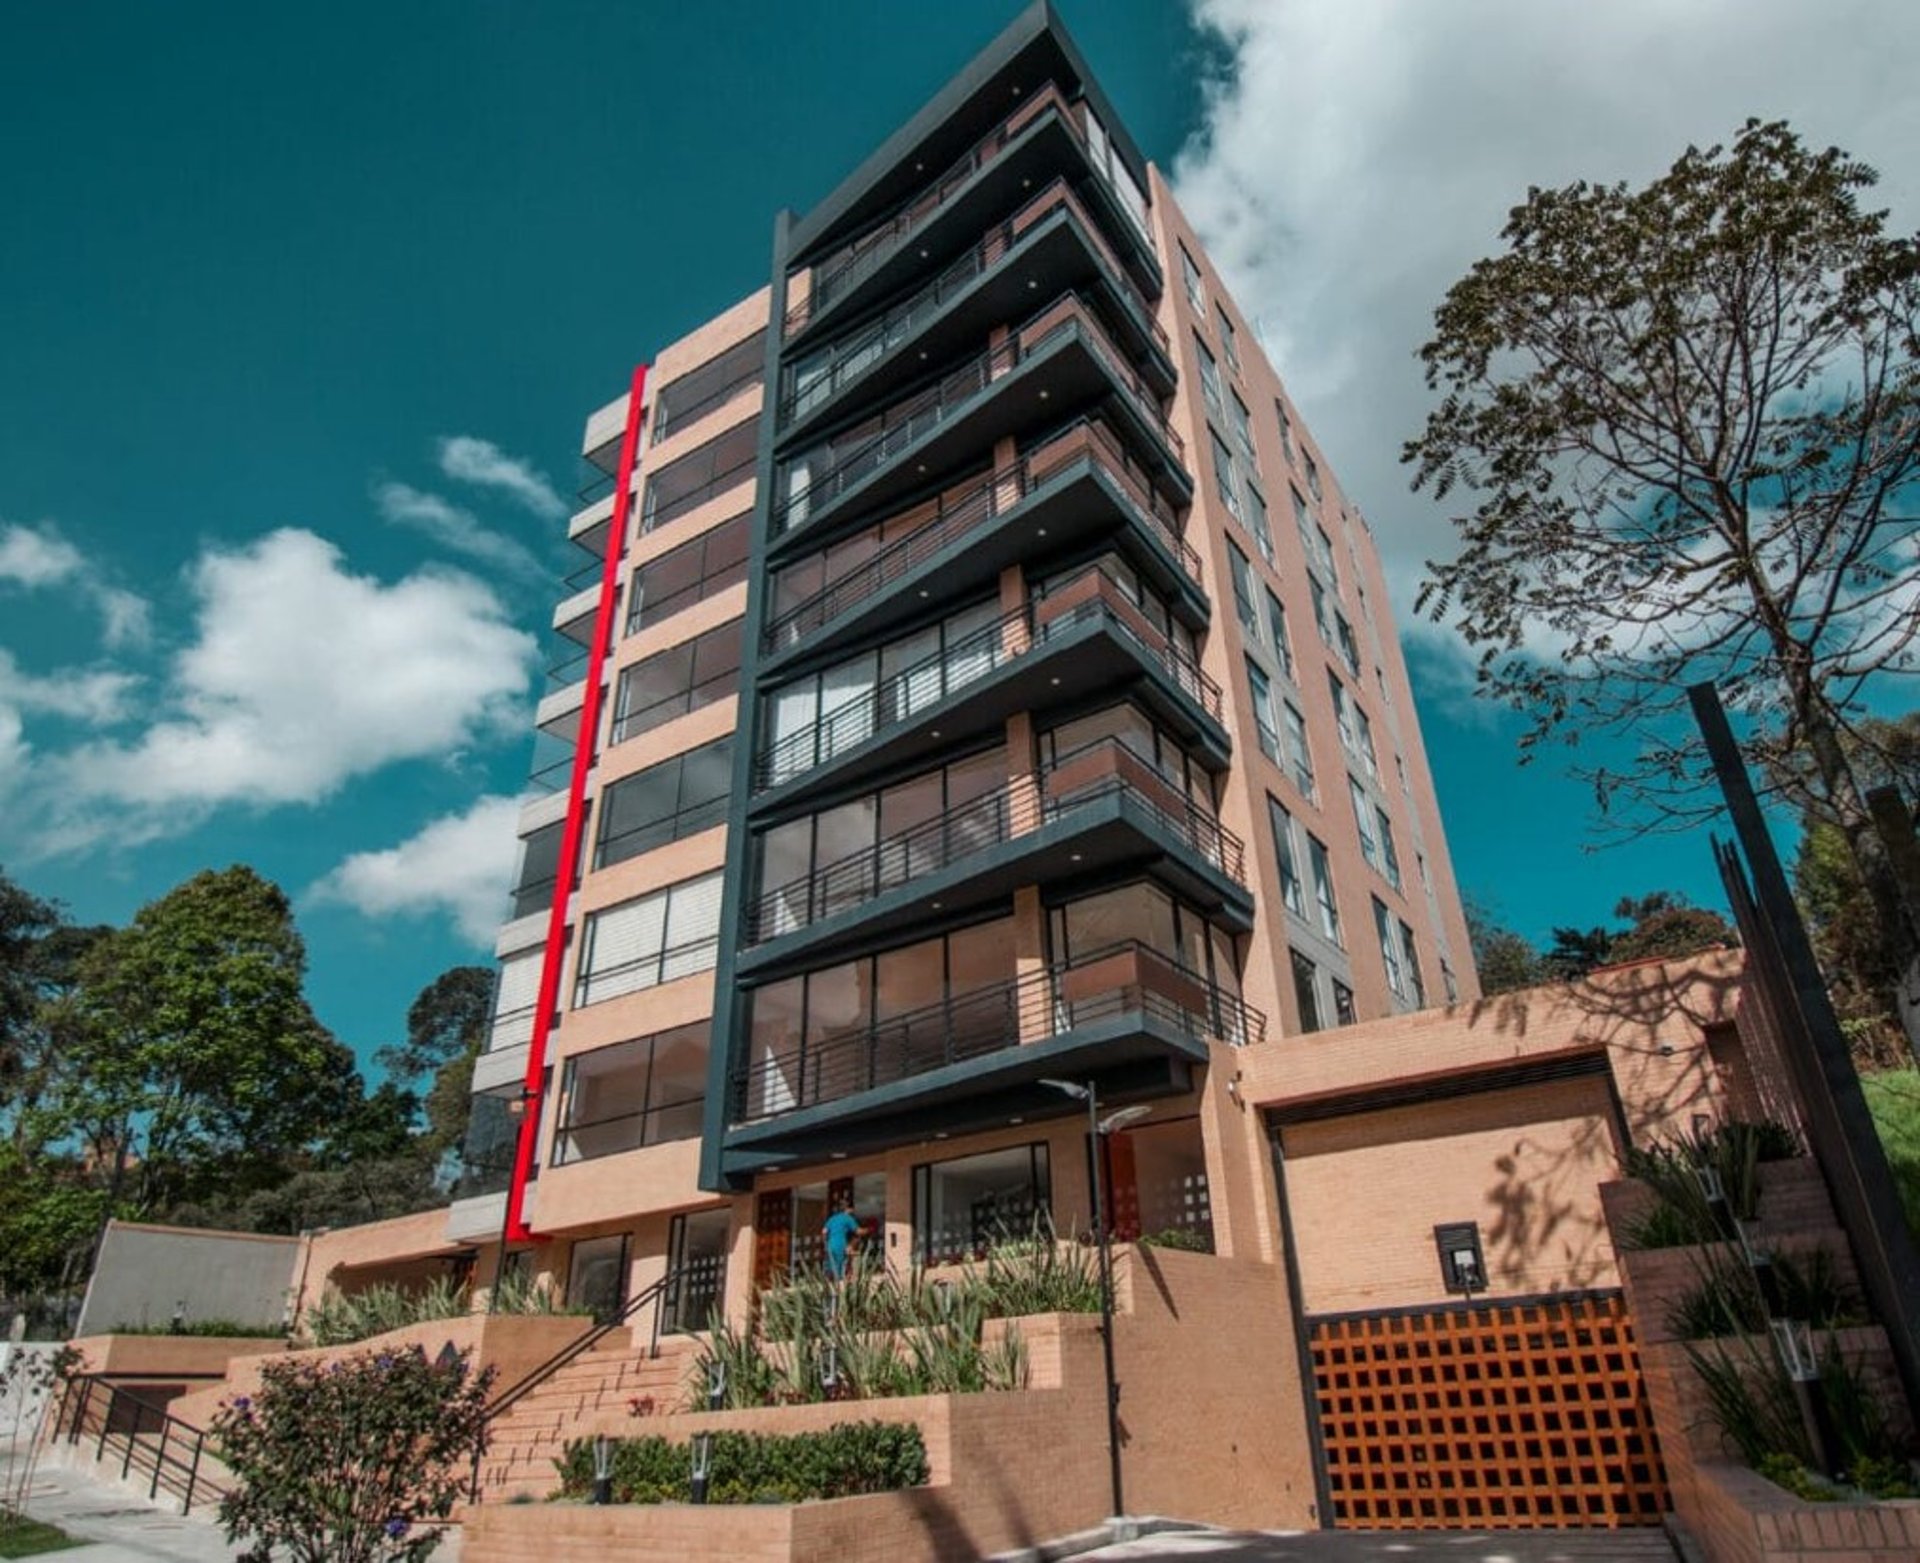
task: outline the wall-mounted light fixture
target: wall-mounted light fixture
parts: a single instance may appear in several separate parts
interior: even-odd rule
[[[1485,1292],[1488,1286],[1487,1275],[1478,1222],[1437,1223],[1433,1230],[1445,1291],[1471,1298],[1474,1294]]]

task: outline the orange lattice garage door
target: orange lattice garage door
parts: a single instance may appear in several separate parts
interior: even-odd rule
[[[1669,1500],[1641,1377],[1630,1317],[1618,1292],[1572,1298],[1454,1306],[1308,1319],[1334,1526],[1342,1529],[1612,1527],[1659,1524]]]

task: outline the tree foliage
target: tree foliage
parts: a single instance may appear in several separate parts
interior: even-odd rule
[[[1552,929],[1552,942],[1543,953],[1518,933],[1498,923],[1489,909],[1469,898],[1466,903],[1468,926],[1483,991],[1488,996],[1555,981],[1572,981],[1598,968],[1643,959],[1673,959],[1738,942],[1736,931],[1721,914],[1689,905],[1682,896],[1663,890],[1642,896],[1622,898],[1614,907],[1614,918],[1628,922],[1627,928],[1561,926]]]
[[[486,1447],[485,1407],[494,1371],[469,1375],[466,1352],[431,1359],[417,1346],[404,1351],[368,1354],[332,1361],[268,1362],[257,1395],[236,1397],[217,1412],[212,1430],[220,1457],[237,1481],[219,1510],[230,1541],[245,1543],[244,1563],[265,1563],[278,1555],[302,1563],[416,1563],[437,1548],[442,1533],[428,1522],[444,1521],[462,1497],[472,1462]]]
[[[1838,149],[1811,152],[1785,124],[1750,121],[1729,147],[1691,148],[1645,189],[1585,184],[1530,192],[1504,228],[1505,252],[1477,263],[1447,294],[1421,358],[1441,401],[1405,452],[1419,489],[1473,495],[1476,508],[1454,519],[1463,545],[1454,560],[1430,566],[1421,606],[1456,625],[1479,652],[1480,688],[1531,714],[1525,749],[1550,736],[1619,735],[1636,751],[1626,766],[1588,770],[1603,808],[1625,798],[1640,821],[1683,820],[1707,805],[1695,742],[1679,724],[1688,684],[1714,681],[1736,713],[1750,759],[1763,760],[1799,810],[1839,829],[1861,870],[1889,940],[1913,948],[1844,743],[1869,680],[1913,672],[1920,594],[1914,591],[1915,485],[1920,469],[1920,244],[1885,232],[1885,214],[1860,205],[1876,174]]]

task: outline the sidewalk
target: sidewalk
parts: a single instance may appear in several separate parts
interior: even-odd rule
[[[28,1514],[92,1544],[47,1555],[70,1563],[225,1563],[240,1554],[227,1544],[218,1525],[198,1515],[188,1518],[162,1509],[110,1483],[42,1463],[35,1471],[26,1506]]]

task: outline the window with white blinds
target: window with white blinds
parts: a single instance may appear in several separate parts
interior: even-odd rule
[[[503,961],[499,973],[488,1043],[489,1051],[521,1045],[531,1039],[544,951],[536,949]]]
[[[722,877],[717,871],[612,907],[588,917],[574,1000],[576,1008],[712,968],[716,964]]]

